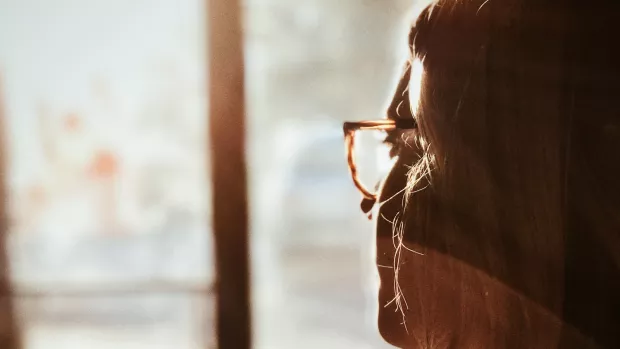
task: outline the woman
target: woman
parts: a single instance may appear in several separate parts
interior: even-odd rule
[[[618,84],[620,55],[615,47],[619,41],[618,0],[441,0],[423,10],[409,36],[412,57],[387,114],[391,121],[386,142],[392,145],[397,161],[376,196],[366,190],[364,208],[377,198],[377,264],[381,283],[379,293],[379,330],[388,343],[405,348],[620,348],[620,88]],[[347,129],[366,128],[367,124],[349,124]],[[410,74],[411,66],[419,68],[421,74]]]

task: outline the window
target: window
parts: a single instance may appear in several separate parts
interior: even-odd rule
[[[258,348],[389,348],[377,334],[373,283],[374,267],[372,254],[374,227],[359,210],[360,196],[351,183],[346,164],[341,123],[348,119],[374,119],[382,117],[391,86],[406,50],[406,24],[399,8],[387,6],[385,1],[337,1],[315,0],[292,1],[282,0],[258,1],[248,0],[247,5],[247,44],[246,49],[250,151],[255,245],[255,340]],[[373,151],[360,154],[360,162],[373,164]],[[367,173],[372,178],[378,173]]]
[[[25,349],[121,348],[214,348],[213,332],[212,251],[207,156],[206,21],[204,0],[118,0],[96,1],[56,0],[5,0],[0,6],[0,70],[8,143],[9,253],[13,286]],[[245,1],[246,17],[246,72],[250,203],[252,236],[254,328],[255,348],[387,348],[376,332],[373,287],[373,226],[358,209],[360,199],[347,174],[340,123],[347,118],[372,119],[380,117],[405,50],[401,7],[387,7],[384,1],[280,0]],[[359,157],[372,165],[375,153],[367,152]]]
[[[139,348],[204,348],[214,340],[208,330],[212,321],[211,283],[212,279],[208,181],[205,160],[206,90],[203,3],[199,0],[156,0],[70,1],[11,0],[0,5],[0,52],[9,142],[10,255],[13,280],[26,349]]]

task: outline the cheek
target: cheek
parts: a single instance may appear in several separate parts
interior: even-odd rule
[[[403,160],[398,159],[383,184],[379,198],[381,205],[377,216],[376,237],[376,261],[380,282],[378,297],[379,315],[378,319],[379,331],[386,341],[397,346],[401,346],[406,338],[406,332],[402,324],[403,320],[402,315],[398,310],[398,306],[401,305],[400,300],[395,299],[396,295],[394,281],[394,259],[396,252],[393,241],[394,228],[398,226],[399,218],[401,214],[405,188],[407,181],[407,174],[408,168]]]
[[[378,197],[379,208],[377,222],[377,238],[388,237],[391,239],[393,223],[401,214],[403,207],[405,188],[407,184],[407,176],[410,166],[408,161],[401,156],[394,163],[391,170],[382,184]]]
[[[380,208],[377,216],[376,235],[376,262],[380,283],[378,294],[378,326],[380,334],[389,343],[397,347],[410,348],[423,348],[415,340],[431,337],[448,339],[459,348],[487,348],[508,347],[494,341],[514,337],[521,329],[513,327],[523,324],[528,328],[535,328],[547,335],[528,339],[527,345],[516,345],[515,347],[549,348],[555,347],[563,326],[553,315],[483,272],[458,259],[435,251],[430,247],[403,241],[406,246],[417,253],[399,247],[399,238],[403,208],[404,189],[407,183],[408,165],[412,163],[412,158],[398,160],[385,180],[379,196]],[[411,198],[410,205],[430,205],[430,196],[418,194]],[[407,230],[418,234],[429,227],[418,226],[409,218]],[[441,234],[441,226],[433,224],[432,234]]]

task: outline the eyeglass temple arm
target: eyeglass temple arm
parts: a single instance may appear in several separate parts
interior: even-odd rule
[[[396,129],[413,129],[417,128],[417,123],[415,119],[412,118],[408,119],[389,119],[369,121],[350,122],[346,122],[343,124],[343,128],[345,135],[349,132],[354,132],[360,130],[381,130],[386,131]]]

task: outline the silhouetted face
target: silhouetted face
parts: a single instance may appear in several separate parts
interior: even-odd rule
[[[376,263],[381,283],[378,298],[380,332],[387,342],[402,348],[554,348],[560,340],[576,343],[585,339],[562,322],[563,274],[562,241],[547,244],[558,247],[554,252],[524,240],[541,223],[527,215],[533,211],[543,222],[554,215],[538,199],[539,191],[519,192],[544,182],[536,177],[527,184],[511,177],[512,165],[519,158],[522,168],[542,168],[539,178],[550,173],[536,148],[531,146],[528,154],[515,146],[532,134],[541,133],[540,126],[533,123],[521,125],[513,114],[514,101],[519,101],[527,111],[556,97],[554,85],[560,78],[559,62],[558,49],[552,47],[543,56],[541,49],[521,50],[530,47],[516,39],[491,41],[496,29],[509,36],[513,31],[509,20],[512,12],[498,4],[491,16],[488,3],[481,1],[459,2],[453,11],[446,10],[424,29],[423,62],[415,61],[399,83],[388,111],[390,119],[418,119],[420,130],[397,130],[388,135],[398,157],[379,191],[376,239]],[[411,169],[421,165],[430,153],[442,168],[412,187]],[[483,144],[479,139],[500,131],[507,120],[530,132],[512,134],[507,131]],[[501,87],[517,77],[526,88],[518,93]],[[488,125],[479,122],[488,108],[493,108]],[[552,241],[550,229],[539,229],[545,239]],[[542,135],[533,141],[542,147],[548,139]],[[484,156],[491,147],[498,159]],[[527,79],[546,83],[529,86]],[[524,59],[515,59],[512,55],[516,49]],[[420,132],[432,138],[432,142],[420,136]],[[533,68],[545,67],[543,75]],[[424,172],[425,166],[420,166],[416,172]],[[581,344],[566,347],[584,348]],[[501,217],[503,226],[495,224]],[[521,154],[509,153],[512,148]],[[484,74],[494,74],[491,80]]]
[[[379,290],[378,304],[379,308],[379,329],[381,334],[387,342],[400,347],[406,347],[409,341],[405,324],[410,312],[406,303],[417,300],[406,299],[408,295],[398,294],[407,290],[408,284],[405,279],[409,277],[408,269],[404,268],[406,261],[414,257],[412,252],[407,249],[399,248],[401,233],[405,193],[408,180],[408,172],[417,159],[416,152],[407,146],[409,137],[415,136],[415,131],[395,131],[390,136],[397,158],[391,170],[383,182],[379,195],[380,208],[377,215],[376,254],[376,261],[381,284]],[[409,66],[397,88],[388,112],[388,117],[392,119],[401,118],[413,118],[410,106],[408,88],[410,84],[411,75]],[[399,276],[400,284],[395,284],[395,276]],[[408,249],[414,247],[407,245]]]
[[[376,262],[381,283],[378,298],[379,314],[378,323],[380,332],[386,341],[396,346],[406,348],[482,348],[486,347],[507,348],[502,341],[514,334],[510,321],[520,322],[524,313],[534,326],[548,335],[531,342],[536,347],[552,347],[556,343],[561,326],[554,316],[507,285],[467,258],[461,258],[477,244],[465,234],[461,240],[454,240],[451,252],[447,254],[443,238],[447,225],[452,225],[454,208],[445,203],[425,177],[409,193],[405,189],[413,182],[409,172],[422,158],[426,144],[424,140],[420,140],[418,130],[402,130],[393,132],[387,137],[394,142],[396,160],[379,193],[376,235]],[[411,74],[405,74],[395,94],[388,114],[389,118],[414,118],[419,97],[423,99],[416,113],[443,112],[457,107],[448,98],[441,107],[431,110],[424,110],[424,105],[438,105],[434,96],[450,94],[456,84],[445,79],[446,69],[429,67],[427,63],[414,62]],[[429,225],[424,216],[432,211],[434,219]],[[510,304],[521,304],[517,311]],[[413,95],[421,90],[422,96]],[[467,212],[470,207],[460,207]],[[441,174],[434,174],[434,181]],[[514,316],[513,311],[522,312]]]
[[[442,198],[425,177],[408,192],[404,189],[413,182],[410,173],[412,167],[420,164],[428,144],[420,135],[418,130],[394,131],[388,138],[393,141],[397,158],[380,191],[376,233],[376,261],[381,283],[378,296],[379,316],[378,323],[380,332],[386,341],[396,346],[406,348],[480,348],[489,347],[506,348],[501,342],[494,342],[494,338],[509,338],[512,331],[508,322],[488,321],[491,307],[496,307],[491,315],[499,319],[521,318],[510,315],[511,307],[504,304],[525,304],[532,323],[547,333],[558,333],[560,326],[541,309],[514,291],[462,256],[475,249],[476,243],[465,234],[459,240],[443,241],[445,233],[455,221],[453,217],[454,208]],[[434,44],[432,54],[425,57],[424,61],[414,60],[398,85],[388,112],[388,118],[417,118],[413,115],[423,115],[438,122],[458,109],[461,98],[475,98],[475,94],[461,93],[469,78],[464,74],[480,45],[467,46],[468,42],[460,38],[463,32],[456,26],[442,33],[443,45]],[[544,338],[534,347],[553,347]],[[426,222],[426,215],[431,211],[434,218]],[[552,343],[558,336],[549,335],[549,339]],[[438,179],[441,174],[434,173],[433,182]],[[470,207],[460,207],[462,213]],[[444,135],[432,134],[437,138]]]
[[[414,179],[409,174],[413,166],[423,164],[417,172],[424,172],[424,155],[430,141],[420,138],[419,130],[394,131],[389,137],[393,141],[397,158],[391,171],[383,183],[379,196],[380,207],[377,216],[377,266],[381,282],[379,293],[379,329],[383,337],[393,345],[406,348],[506,348],[503,341],[516,332],[510,322],[519,322],[525,312],[532,324],[550,334],[559,332],[558,324],[535,304],[492,276],[479,261],[478,242],[463,224],[462,217],[474,217],[474,226],[486,224],[477,220],[481,216],[472,205],[476,205],[476,198],[488,192],[488,181],[469,179],[482,177],[486,172],[472,165],[470,173],[458,177],[457,185],[463,189],[465,206],[445,196],[434,185],[443,180],[442,173],[432,173],[432,187],[424,176],[408,193],[404,190]],[[388,111],[388,118],[420,118],[420,129],[435,138],[430,152],[439,157],[454,143],[442,141],[447,138],[458,139],[461,144],[467,144],[476,132],[468,129],[464,119],[470,111],[480,105],[475,87],[484,74],[477,74],[477,58],[484,54],[478,19],[474,16],[444,16],[433,24],[433,38],[426,43],[424,61],[414,60],[409,71],[404,74]],[[452,175],[464,167],[463,160],[453,158],[443,169]],[[558,336],[550,335],[535,343],[533,347],[551,347]],[[456,111],[461,111],[461,119],[451,120]],[[455,225],[464,226],[455,233]],[[520,304],[518,311],[512,304]]]
[[[380,207],[377,216],[376,261],[381,283],[379,291],[379,329],[385,340],[396,346],[407,348],[473,348],[494,346],[484,340],[493,331],[510,331],[495,323],[485,323],[489,302],[503,303],[519,298],[511,290],[495,280],[486,273],[459,258],[459,254],[447,254],[442,236],[451,222],[453,209],[437,193],[424,176],[409,190],[404,190],[416,180],[409,175],[413,166],[420,166],[416,172],[425,172],[425,151],[429,145],[427,140],[421,138],[418,130],[394,131],[388,138],[393,141],[397,158],[391,171],[384,181],[379,196]],[[401,79],[388,110],[388,119],[415,118],[421,115],[439,122],[459,108],[459,103],[470,96],[463,92],[468,80],[469,65],[481,48],[474,42],[477,36],[468,34],[463,25],[472,30],[473,26],[463,22],[441,23],[432,26],[442,39],[429,42],[424,60],[414,60]],[[472,244],[466,238],[454,242],[454,250],[461,249],[467,251]],[[432,212],[433,219],[426,221],[427,212]],[[408,45],[413,46],[412,34]],[[435,148],[433,153],[442,153]],[[471,292],[462,292],[466,287]],[[433,137],[443,137],[440,133]],[[547,325],[541,325],[550,331]]]

